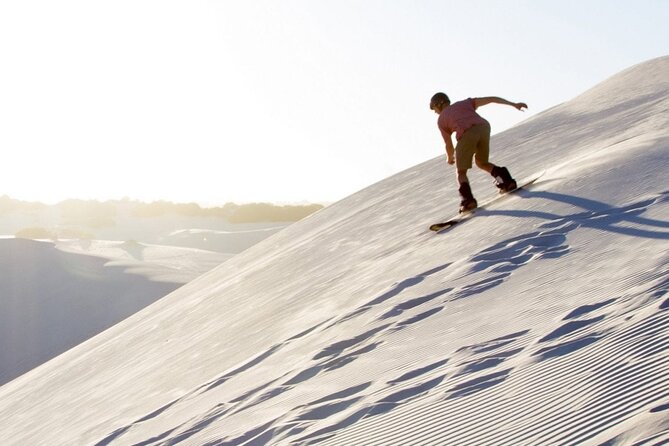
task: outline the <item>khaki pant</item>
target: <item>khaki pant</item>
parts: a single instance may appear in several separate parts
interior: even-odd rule
[[[460,139],[457,143],[455,149],[456,164],[457,170],[466,170],[472,168],[472,160],[474,155],[479,162],[487,163],[489,158],[489,151],[490,135],[491,129],[489,124],[480,124],[472,127],[465,131]]]

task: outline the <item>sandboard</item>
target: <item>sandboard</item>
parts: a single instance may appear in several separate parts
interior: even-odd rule
[[[520,182],[516,189],[495,197],[480,205],[475,209],[465,213],[459,214],[452,219],[430,225],[429,230],[439,233],[444,232],[456,225],[470,219],[475,216],[476,212],[500,200],[504,199],[529,186],[539,179],[543,175],[545,171],[538,172],[540,173],[535,174]]]

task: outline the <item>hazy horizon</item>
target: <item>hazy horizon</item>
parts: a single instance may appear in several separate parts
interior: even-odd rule
[[[267,204],[275,206],[304,206],[317,205],[326,206],[333,203],[327,202],[311,202],[307,201],[295,202],[281,202],[259,201],[246,202],[238,201],[229,201],[217,203],[207,203],[195,201],[177,201],[166,199],[144,200],[126,196],[118,198],[106,198],[102,199],[96,198],[68,197],[55,201],[51,201],[36,199],[36,200],[20,198],[0,191],[0,199],[7,199],[24,203],[38,204],[46,206],[55,206],[67,201],[92,202],[102,203],[115,202],[123,202],[144,204],[167,203],[178,205],[186,205],[195,204],[203,208],[214,208],[223,207],[226,205],[235,205],[239,206],[259,204]]]

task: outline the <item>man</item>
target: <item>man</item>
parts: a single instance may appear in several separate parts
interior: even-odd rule
[[[477,207],[477,202],[473,196],[466,171],[472,168],[472,157],[478,167],[491,174],[496,179],[496,186],[500,189],[500,193],[505,193],[515,189],[517,185],[506,167],[497,166],[489,162],[490,124],[476,112],[476,108],[492,103],[512,106],[519,110],[528,107],[525,103],[514,103],[498,97],[471,98],[451,104],[450,100],[445,93],[437,93],[431,99],[429,108],[439,115],[438,126],[446,144],[447,159],[449,164],[456,164],[457,172],[458,189],[461,196],[460,213],[469,212]],[[454,131],[456,135],[457,144],[454,148],[451,136]]]

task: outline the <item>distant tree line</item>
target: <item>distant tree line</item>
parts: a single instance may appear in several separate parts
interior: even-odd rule
[[[195,203],[176,203],[163,201],[148,203],[141,203],[133,208],[133,215],[140,217],[156,217],[166,215],[177,215],[193,217],[215,217],[222,218],[232,223],[281,222],[293,222],[298,221],[323,208],[321,204],[297,205],[279,205],[268,203],[258,203],[242,204],[228,203],[221,207],[210,207],[204,208]]]
[[[231,223],[290,222],[295,222],[323,208],[321,204],[293,205],[279,205],[268,203],[259,203],[241,204],[229,203],[219,207],[202,207],[195,203],[176,203],[165,201],[159,201],[148,203],[128,199],[104,201],[71,199],[60,202],[54,205],[46,205],[41,203],[20,201],[4,195],[0,197],[0,216],[13,212],[38,212],[51,208],[56,209],[66,223],[85,225],[92,228],[97,228],[114,225],[117,217],[124,216],[143,218],[151,218],[170,215],[177,215],[187,217],[214,217],[224,219]]]

